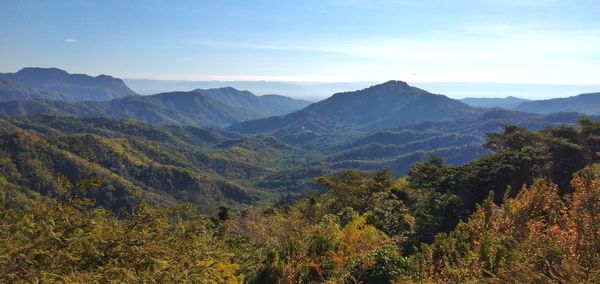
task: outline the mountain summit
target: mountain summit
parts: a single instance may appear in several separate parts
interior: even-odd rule
[[[15,73],[0,73],[0,79],[4,79],[22,84],[30,88],[38,90],[43,92],[56,93],[72,100],[85,101],[83,100],[96,101],[107,101],[112,99],[135,95],[138,95],[126,86],[124,82],[120,79],[105,75],[101,75],[94,77],[83,74],[71,74],[63,70],[56,68],[46,68],[31,67],[24,68]]]
[[[248,133],[255,133],[276,131],[282,128],[297,127],[307,130],[326,133],[333,131],[360,130],[370,130],[385,127],[393,127],[426,121],[439,121],[479,114],[480,110],[444,96],[433,94],[421,89],[413,87],[402,81],[388,81],[388,82],[357,91],[337,93],[329,98],[311,105],[301,110],[283,117],[275,117],[239,123],[232,126],[232,130]]]

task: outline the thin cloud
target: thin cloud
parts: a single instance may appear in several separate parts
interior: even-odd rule
[[[76,43],[78,40],[74,38],[66,38],[64,41],[68,43]]]

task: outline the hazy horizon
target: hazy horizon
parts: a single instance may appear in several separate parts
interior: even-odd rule
[[[600,89],[600,84],[549,84],[515,83],[475,82],[412,82],[396,78],[387,80],[375,81],[333,81],[329,82],[319,81],[280,81],[258,80],[237,81],[219,80],[168,80],[140,78],[118,78],[122,80],[134,91],[142,95],[150,95],[167,92],[229,87],[250,91],[256,95],[280,95],[315,102],[325,99],[336,93],[354,91],[366,88],[392,80],[406,81],[409,85],[423,89],[432,93],[444,95],[454,99],[475,98],[498,98],[515,97],[532,100],[539,100],[569,97],[587,93],[598,93]],[[92,74],[72,72],[63,70],[71,74],[83,74],[95,77],[102,75],[114,76],[114,74],[105,73]],[[13,73],[24,68],[58,68],[54,67],[27,66],[6,73]]]
[[[232,87],[243,90],[248,90],[257,95],[276,94],[315,102],[326,98],[338,92],[353,91],[388,81],[340,82],[266,81],[222,81],[218,80],[204,81],[164,80],[129,78],[123,78],[127,85],[135,91],[143,95],[149,95],[162,92],[177,91],[188,91],[198,88]],[[477,82],[406,82],[411,85],[433,93],[445,95],[454,99],[473,98],[504,98],[510,96],[534,100],[547,99],[574,96],[585,93],[600,92],[600,84],[541,84]]]

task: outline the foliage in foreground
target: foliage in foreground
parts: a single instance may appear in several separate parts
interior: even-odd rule
[[[9,283],[27,281],[80,283],[101,282],[170,282],[237,283],[236,271],[238,266],[231,260],[233,256],[225,251],[214,238],[205,217],[201,216],[191,207],[181,207],[158,210],[144,205],[138,206],[130,218],[120,219],[109,211],[97,208],[90,208],[90,200],[63,198],[57,200],[42,198],[31,206],[23,210],[0,207],[0,279]]]
[[[506,197],[502,206],[495,205],[491,196],[480,206],[472,216],[449,233],[439,233],[432,244],[423,244],[413,253],[403,253],[401,249],[414,220],[404,206],[380,208],[382,200],[393,200],[394,184],[376,191],[353,192],[342,198],[333,191],[316,199],[303,200],[291,206],[275,210],[250,209],[234,215],[223,209],[216,217],[206,218],[189,207],[154,209],[144,205],[138,206],[131,217],[121,218],[106,210],[92,207],[92,201],[74,198],[68,191],[58,199],[42,198],[23,209],[0,207],[0,277],[8,282],[24,281],[105,282],[109,281],[130,282],[150,281],[220,283],[307,283],[322,282],[345,283],[389,283],[403,281],[461,282],[469,280],[539,282],[594,282],[600,280],[600,165],[580,172],[572,181],[573,193],[560,197],[557,185],[542,179],[536,180],[532,186],[523,188],[515,198]],[[355,174],[352,178],[375,185],[385,174]],[[373,193],[373,202],[353,202],[366,199],[357,196]]]
[[[572,181],[573,193],[562,197],[559,194],[558,186],[543,179],[536,180],[532,186],[523,188],[515,198],[507,198],[501,206],[494,205],[492,194],[466,222],[461,222],[450,234],[442,233],[436,235],[434,242],[429,245],[423,244],[418,252],[410,257],[412,278],[423,280],[433,280],[443,282],[458,282],[485,277],[492,280],[527,283],[549,283],[564,282],[575,283],[600,281],[600,175],[596,164],[596,172],[589,168],[579,173]]]

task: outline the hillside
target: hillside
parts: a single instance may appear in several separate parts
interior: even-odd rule
[[[0,73],[0,79],[3,79],[16,82],[36,90],[53,93],[57,93],[72,100],[85,101],[106,101],[117,98],[138,95],[127,87],[124,82],[120,79],[105,75],[101,75],[94,77],[83,74],[70,74],[63,70],[55,68],[24,68],[15,73]]]
[[[246,91],[241,91],[231,88],[218,89],[198,90],[187,92],[174,92],[164,93],[148,96],[133,96],[102,102],[67,102],[55,100],[41,99],[16,101],[0,103],[0,114],[15,116],[22,116],[46,114],[82,117],[105,117],[132,119],[153,124],[178,124],[198,126],[212,126],[223,127],[241,121],[276,115],[281,115],[299,109],[309,103],[280,96],[256,96]]]
[[[256,117],[265,117],[283,115],[290,113],[303,108],[311,104],[311,102],[291,98],[279,95],[267,95],[257,96],[249,91],[241,91],[231,87],[224,87],[222,88],[200,89],[195,90],[192,92],[204,95],[219,101],[227,105],[243,109],[253,110]]]
[[[186,127],[174,127],[164,128],[135,122],[102,118],[77,119],[73,118],[41,116],[17,118],[0,117],[0,156],[3,162],[0,171],[0,182],[22,194],[39,194],[55,196],[61,188],[55,177],[64,177],[74,183],[80,180],[95,179],[103,180],[97,191],[85,193],[104,206],[116,211],[122,207],[130,209],[141,200],[157,206],[186,202],[192,203],[204,212],[211,212],[221,205],[237,206],[243,204],[254,204],[276,199],[280,193],[268,191],[269,187],[257,188],[252,180],[260,180],[279,171],[282,166],[301,165],[303,161],[299,151],[269,137],[244,138],[214,129],[205,129]]]
[[[559,98],[526,102],[520,104],[514,107],[514,110],[536,113],[543,113],[545,114],[559,112],[577,112],[592,115],[600,115],[600,93],[589,93],[587,94],[582,94],[575,96],[564,98]]]
[[[441,95],[436,95],[409,85],[400,81],[391,81],[354,92],[337,93],[329,98],[311,105],[297,112],[281,117],[274,117],[252,121],[248,121],[233,125],[228,129],[244,133],[258,133],[284,131],[300,133],[305,132],[321,134],[335,132],[339,133],[352,130],[365,131],[386,127],[392,127],[427,121],[438,121],[462,117],[470,117],[478,114],[482,111]]]
[[[332,149],[327,151],[326,162],[333,169],[340,169],[355,168],[367,170],[387,169],[398,175],[406,174],[413,163],[424,160],[433,155],[440,157],[449,165],[460,165],[476,159],[490,152],[483,146],[487,133],[496,133],[502,131],[502,125],[514,125],[531,130],[541,130],[546,126],[575,124],[583,116],[573,113],[564,113],[548,115],[529,114],[497,109],[489,111],[475,119],[459,119],[440,122],[426,122],[394,128],[381,129],[362,135],[357,136],[342,144],[336,145]],[[600,120],[600,116],[593,119]]]

